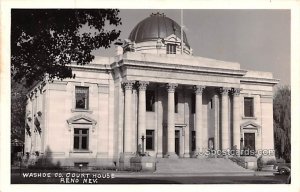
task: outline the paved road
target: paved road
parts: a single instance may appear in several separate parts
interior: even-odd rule
[[[173,177],[161,178],[157,177],[153,178],[119,178],[115,178],[111,180],[101,180],[99,181],[105,183],[124,184],[282,184],[286,182],[287,176],[230,176],[232,177],[225,176],[209,177],[205,176],[207,177]]]
[[[136,178],[119,178],[99,179],[95,179],[85,180],[85,183],[96,184],[282,184],[286,182],[287,176],[283,175],[279,175],[275,176],[212,176],[205,176],[197,177],[199,176],[187,177],[158,177]],[[61,182],[59,178],[42,178],[44,179],[36,178],[23,178],[18,175],[14,174],[12,176],[12,184],[31,184],[35,183],[42,184],[56,184]],[[76,180],[64,180],[64,182],[72,184],[76,183]],[[82,184],[84,179],[79,179],[77,183]]]

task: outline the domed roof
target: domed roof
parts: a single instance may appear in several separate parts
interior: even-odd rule
[[[181,27],[173,20],[167,17],[163,14],[158,13],[154,14],[152,13],[149,17],[143,20],[134,27],[129,36],[129,39],[137,43],[147,41],[156,40],[159,38],[165,38],[173,34],[177,36],[179,38],[181,38]],[[184,31],[183,32],[183,41],[187,47],[190,47],[188,43],[186,35]]]

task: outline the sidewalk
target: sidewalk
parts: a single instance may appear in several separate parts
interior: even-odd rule
[[[225,172],[219,172],[199,173],[161,173],[137,172],[132,172],[124,173],[126,172],[118,173],[114,173],[114,176],[120,178],[139,178],[158,177],[171,177],[169,176],[176,177],[192,177],[201,176],[205,177],[222,176],[274,176],[274,172],[260,171],[254,171],[252,172],[229,172],[231,173]]]
[[[108,172],[119,178],[136,178],[163,177],[171,177],[169,176],[176,177],[194,177],[198,176],[202,177],[227,176],[274,176],[274,172],[270,171],[255,171],[249,170],[245,171],[225,172],[209,172],[189,173],[174,173],[168,172],[170,173],[150,172],[133,172],[117,171],[93,170],[89,170],[85,172],[93,173],[100,172],[104,173]],[[12,170],[11,175],[16,175],[20,174],[19,171],[19,167],[12,167],[11,170]],[[56,171],[54,170],[49,171],[51,172],[55,172]],[[25,169],[28,173],[28,170],[30,173],[30,170]],[[35,172],[36,170],[31,170],[31,171]],[[69,171],[63,171],[63,173],[64,173]],[[24,169],[22,169],[22,173],[23,171]]]

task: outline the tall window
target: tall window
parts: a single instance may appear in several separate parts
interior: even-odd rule
[[[213,109],[213,99],[211,99],[210,102],[210,109]]]
[[[176,54],[176,44],[167,44],[167,48],[166,46],[167,50],[167,54]]]
[[[89,89],[88,87],[84,87],[76,86],[75,89],[76,106],[76,109],[88,109],[88,103],[89,93]]]
[[[192,94],[191,101],[191,111],[193,115],[195,112],[195,111],[196,105],[195,107],[196,103],[195,99],[196,101],[195,94]]]
[[[175,113],[178,113],[178,94],[176,91],[174,95],[175,97],[174,101],[175,99]]]
[[[77,150],[88,150],[88,146],[89,130],[87,129],[83,129],[75,128],[74,131],[74,149]]]
[[[146,130],[146,150],[154,150],[154,130]]]
[[[154,109],[155,104],[154,106],[155,102],[155,91],[151,90],[146,90],[146,111],[156,111],[154,110],[155,108]]]
[[[244,100],[244,113],[245,117],[254,117],[254,109],[253,98],[247,97],[245,97]]]
[[[192,147],[192,151],[195,151],[196,149],[196,132],[194,131],[192,131],[191,134]]]

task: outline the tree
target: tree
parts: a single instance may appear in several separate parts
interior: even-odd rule
[[[291,91],[289,87],[285,86],[281,87],[276,91],[273,103],[273,116],[275,147],[276,155],[279,157],[283,158],[287,161],[290,162],[291,156]]]
[[[88,10],[83,9],[12,9],[11,14],[11,71],[13,78],[16,82],[25,82],[25,86],[30,86],[37,81],[43,80],[47,73],[50,80],[56,78],[61,79],[74,77],[71,68],[67,65],[74,62],[80,65],[86,64],[92,61],[95,57],[90,53],[94,50],[102,47],[106,48],[110,47],[110,44],[119,37],[120,31],[112,28],[121,25],[121,20],[118,16],[119,10],[115,9]]]
[[[21,84],[19,84],[12,80],[11,83],[11,140],[18,139],[25,141],[24,140],[24,135],[25,131],[24,127],[25,123],[25,115],[26,101],[26,97],[27,89]]]
[[[75,62],[81,65],[89,63],[94,57],[90,52],[101,47],[108,48],[112,42],[118,38],[121,33],[112,27],[122,24],[118,16],[119,10],[114,9],[90,10],[78,10],[70,9],[66,10],[56,9],[12,9],[11,14],[11,72],[12,76],[11,85],[11,139],[24,139],[25,112],[27,87],[30,87],[34,82],[43,80],[47,73],[49,80],[56,78],[61,79],[73,77],[72,71],[68,64]]]

